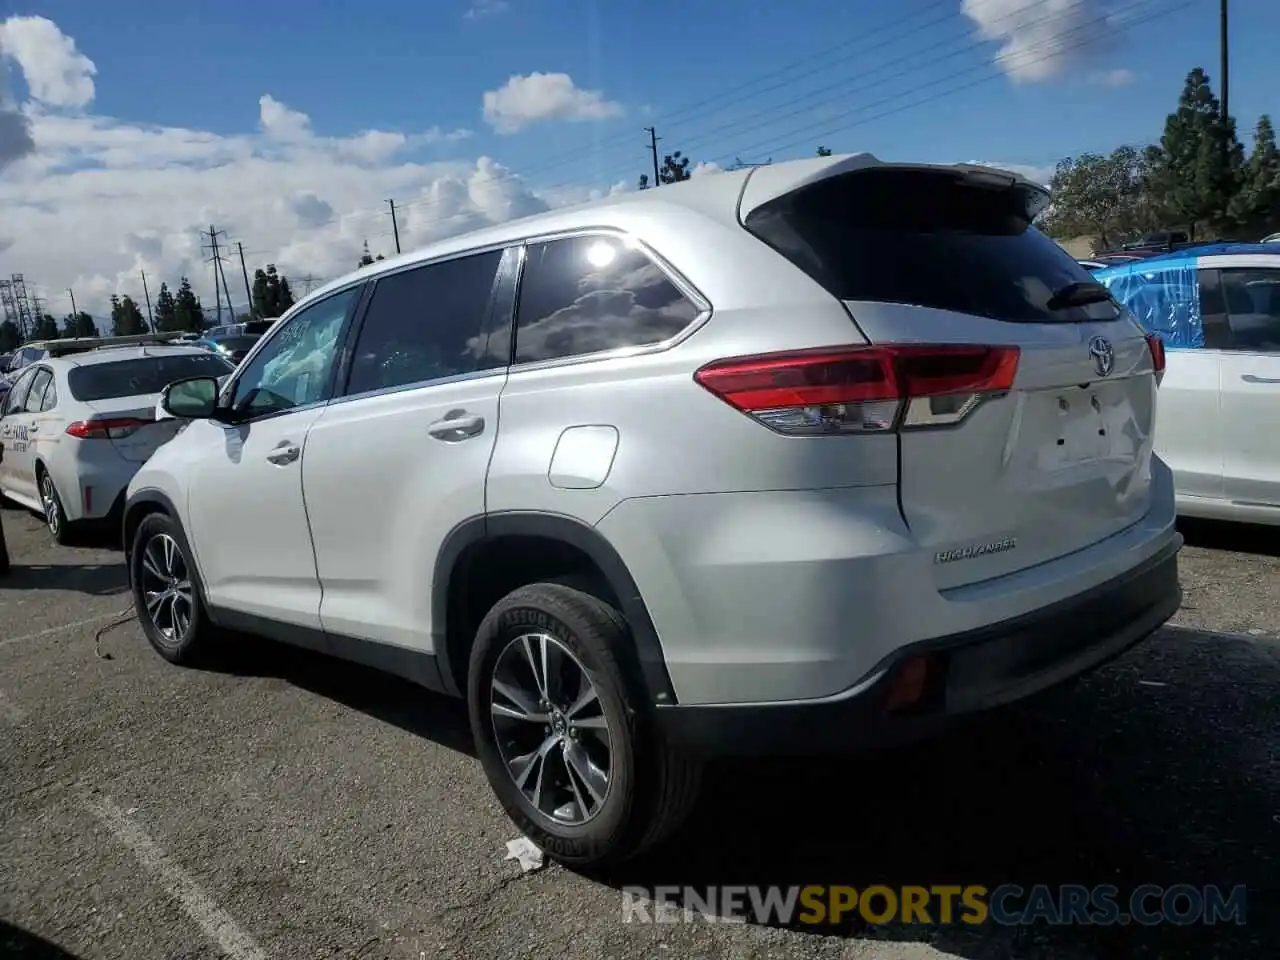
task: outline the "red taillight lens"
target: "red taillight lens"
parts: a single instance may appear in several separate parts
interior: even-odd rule
[[[70,424],[65,430],[68,435],[82,439],[121,439],[128,436],[138,429],[154,422],[132,418],[116,418],[99,420],[77,421]]]
[[[792,434],[819,434],[880,431],[956,424],[969,415],[988,396],[1012,389],[1019,358],[1018,347],[914,344],[867,347],[829,348],[714,361],[697,370],[694,380],[724,401],[780,432]]]
[[[1165,370],[1166,362],[1165,348],[1162,340],[1160,336],[1155,334],[1147,334],[1146,338],[1152,358],[1154,369],[1157,374],[1161,373]]]

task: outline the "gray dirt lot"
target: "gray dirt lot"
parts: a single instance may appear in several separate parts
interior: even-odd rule
[[[2,512],[15,565],[0,600],[0,956],[129,960],[231,958],[616,957],[1227,957],[1273,956],[1280,929],[1280,758],[1280,542],[1276,533],[1197,527],[1181,561],[1187,601],[1178,624],[1083,683],[1022,707],[976,719],[936,743],[844,760],[717,767],[694,820],[669,847],[605,876],[586,878],[555,866],[527,876],[501,857],[513,831],[472,758],[461,707],[379,674],[246,638],[235,638],[213,669],[183,670],[162,663],[132,623],[106,634],[96,656],[93,635],[127,604],[120,553],[106,548],[54,548],[33,518],[8,508]],[[1247,926],[1043,928],[850,928],[826,935],[754,925],[623,925],[620,887],[665,884],[1035,883],[1249,885]]]

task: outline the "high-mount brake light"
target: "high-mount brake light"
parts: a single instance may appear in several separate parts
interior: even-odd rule
[[[817,435],[876,432],[953,425],[963,421],[988,398],[1011,390],[1021,354],[1015,346],[901,344],[863,347],[831,347],[711,361],[694,374],[695,381],[722,400],[777,431],[788,435]]]
[[[68,435],[81,439],[123,439],[142,427],[147,426],[151,421],[132,418],[109,419],[78,421],[72,423],[65,429]]]
[[[1152,359],[1155,373],[1160,374],[1164,372],[1166,364],[1166,360],[1165,349],[1162,338],[1156,334],[1147,334],[1146,338]]]

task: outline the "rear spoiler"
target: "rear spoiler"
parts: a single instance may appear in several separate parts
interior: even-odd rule
[[[117,347],[139,345],[161,345],[181,340],[185,334],[181,331],[109,337],[94,337],[72,338],[29,342],[23,345],[45,349],[51,357],[56,357],[83,352],[104,347]]]
[[[826,180],[863,171],[893,170],[950,173],[971,183],[998,189],[1018,189],[1022,191],[1028,220],[1034,219],[1049,205],[1051,198],[1048,188],[1012,171],[971,163],[952,164],[887,163],[868,152],[837,157],[823,157],[774,165],[757,166],[751,169],[739,199],[738,220],[743,223],[750,213],[762,205],[787,194],[794,193]]]

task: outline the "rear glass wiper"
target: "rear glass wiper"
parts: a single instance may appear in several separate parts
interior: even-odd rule
[[[1053,293],[1045,305],[1048,310],[1057,310],[1075,306],[1081,306],[1108,301],[1111,297],[1108,288],[1096,282],[1084,281],[1077,281],[1068,284]]]

